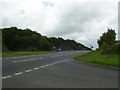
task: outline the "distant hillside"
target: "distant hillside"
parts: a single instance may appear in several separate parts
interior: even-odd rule
[[[10,51],[8,50],[13,51],[52,51],[57,49],[66,50],[91,50],[90,48],[86,47],[83,45],[74,41],[75,40],[65,40],[62,38],[51,37],[49,38],[45,36],[43,36],[35,31],[31,31],[30,29],[24,29],[24,30],[16,28],[17,27],[13,27],[9,28],[6,28],[2,29],[2,39],[3,51]]]

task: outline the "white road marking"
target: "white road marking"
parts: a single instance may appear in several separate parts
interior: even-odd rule
[[[57,57],[61,55],[54,55],[56,56],[51,56],[53,57]]]
[[[67,60],[62,60],[63,62]]]
[[[19,75],[24,73],[22,72],[18,72],[20,73],[16,73],[13,75]]]
[[[36,68],[33,69],[35,70],[40,69],[38,67]]]
[[[59,64],[61,61],[58,61]]]
[[[23,60],[23,62],[25,61],[29,61],[27,60]]]
[[[48,65],[44,65],[46,66],[50,66],[50,64],[46,64]]]
[[[63,60],[60,62],[65,62]]]
[[[27,59],[30,60],[35,60],[40,58],[34,58],[32,59]]]
[[[19,56],[13,57],[3,58],[6,59],[16,58],[27,57],[38,56],[40,55],[28,55],[26,56]]]
[[[19,63],[24,61],[18,61]]]
[[[44,68],[46,66],[40,66],[40,68]]]
[[[64,61],[69,61],[71,59],[67,59]]]
[[[24,72],[31,72],[33,70],[27,70]]]
[[[13,63],[19,63],[17,62],[21,63],[22,62],[35,60],[40,59],[38,58],[32,58],[34,59],[23,60],[17,61],[13,61]],[[43,59],[43,58],[42,57],[42,59]]]
[[[19,61],[13,61],[13,63],[17,63]]]
[[[12,77],[13,76],[6,76],[2,77],[2,79],[4,79]]]
[[[10,59],[8,58],[3,58],[6,59]]]
[[[56,62],[58,63],[62,62],[60,61]]]
[[[57,64],[57,62],[54,62],[54,64]]]
[[[54,65],[54,63],[49,64],[52,65]]]

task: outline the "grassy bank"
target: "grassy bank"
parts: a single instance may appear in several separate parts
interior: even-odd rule
[[[99,64],[107,66],[120,67],[120,63],[118,66],[118,55],[117,54],[113,54],[103,55],[99,53],[101,52],[97,51],[92,51],[94,52],[90,52],[76,57],[74,57],[74,59],[86,62],[90,63]]]
[[[50,51],[41,51],[39,52],[4,52],[2,53],[2,57],[12,56],[16,56],[29,55],[34,55],[43,54],[54,53]]]

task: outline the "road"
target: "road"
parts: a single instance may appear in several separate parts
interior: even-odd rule
[[[65,52],[58,52],[49,54],[33,55],[21,56],[9,57],[3,58],[2,63],[2,87],[5,88],[118,88],[118,74],[117,70],[115,70],[103,67],[99,67],[99,66],[82,63],[79,61],[71,59],[75,56],[83,54],[87,52],[88,51],[67,51]]]

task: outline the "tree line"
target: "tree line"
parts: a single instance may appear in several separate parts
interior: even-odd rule
[[[76,41],[68,39],[66,40],[62,39],[64,38],[57,37],[59,38],[53,37],[49,37],[49,38],[45,36],[43,36],[39,33],[38,33],[35,31],[33,31],[27,28],[28,29],[19,29],[16,27],[13,27],[9,28],[5,28],[1,29],[2,31],[2,41],[3,51],[50,51],[57,50],[59,48],[62,50],[91,50],[91,49],[81,44],[76,42]]]

